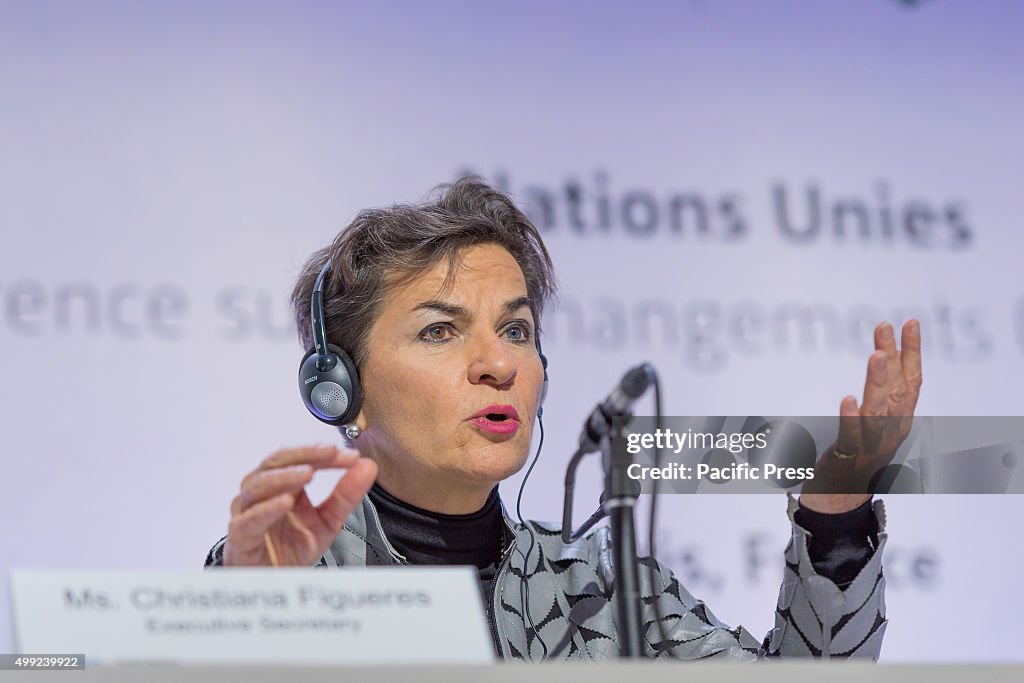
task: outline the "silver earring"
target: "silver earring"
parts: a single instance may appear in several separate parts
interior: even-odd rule
[[[348,438],[352,440],[356,439],[360,436],[361,432],[358,426],[354,424],[350,424],[345,427],[345,433]]]

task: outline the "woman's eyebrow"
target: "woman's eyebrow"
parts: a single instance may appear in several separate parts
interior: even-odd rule
[[[471,313],[464,307],[438,300],[428,300],[418,304],[412,309],[413,311],[424,310],[431,310],[443,313],[458,318],[469,318]]]
[[[467,319],[471,317],[470,312],[465,307],[439,300],[427,300],[416,305],[412,311],[427,310],[436,311],[457,318]],[[529,307],[530,303],[528,296],[521,296],[506,302],[502,308],[505,314],[511,314],[524,307]]]
[[[503,308],[505,314],[512,314],[521,308],[530,306],[530,302],[528,296],[522,296],[506,302]]]

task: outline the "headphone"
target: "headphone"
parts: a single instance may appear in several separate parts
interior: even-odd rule
[[[322,422],[334,426],[342,426],[352,422],[359,413],[362,402],[362,389],[357,369],[349,354],[339,347],[327,341],[323,303],[323,282],[333,262],[329,257],[316,279],[311,300],[311,318],[314,347],[308,350],[300,362],[298,377],[299,390],[306,407],[313,416]],[[543,384],[536,417],[541,418],[548,387],[548,361],[541,348],[539,335],[535,335],[535,343],[543,368]]]

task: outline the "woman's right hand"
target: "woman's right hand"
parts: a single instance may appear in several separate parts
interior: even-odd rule
[[[357,450],[330,445],[282,449],[271,455],[243,479],[240,492],[231,503],[231,517],[224,553],[224,566],[313,566],[319,561],[343,526],[347,518],[370,489],[377,475],[377,464],[370,459],[360,457]],[[347,469],[330,494],[320,505],[313,507],[304,488],[311,480],[316,469]]]

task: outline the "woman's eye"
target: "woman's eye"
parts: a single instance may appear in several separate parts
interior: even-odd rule
[[[507,328],[506,333],[511,341],[516,342],[525,342],[529,340],[529,330],[524,324],[515,324]]]
[[[420,336],[421,339],[430,342],[442,342],[447,340],[449,331],[449,326],[441,324],[435,324],[424,329]]]

